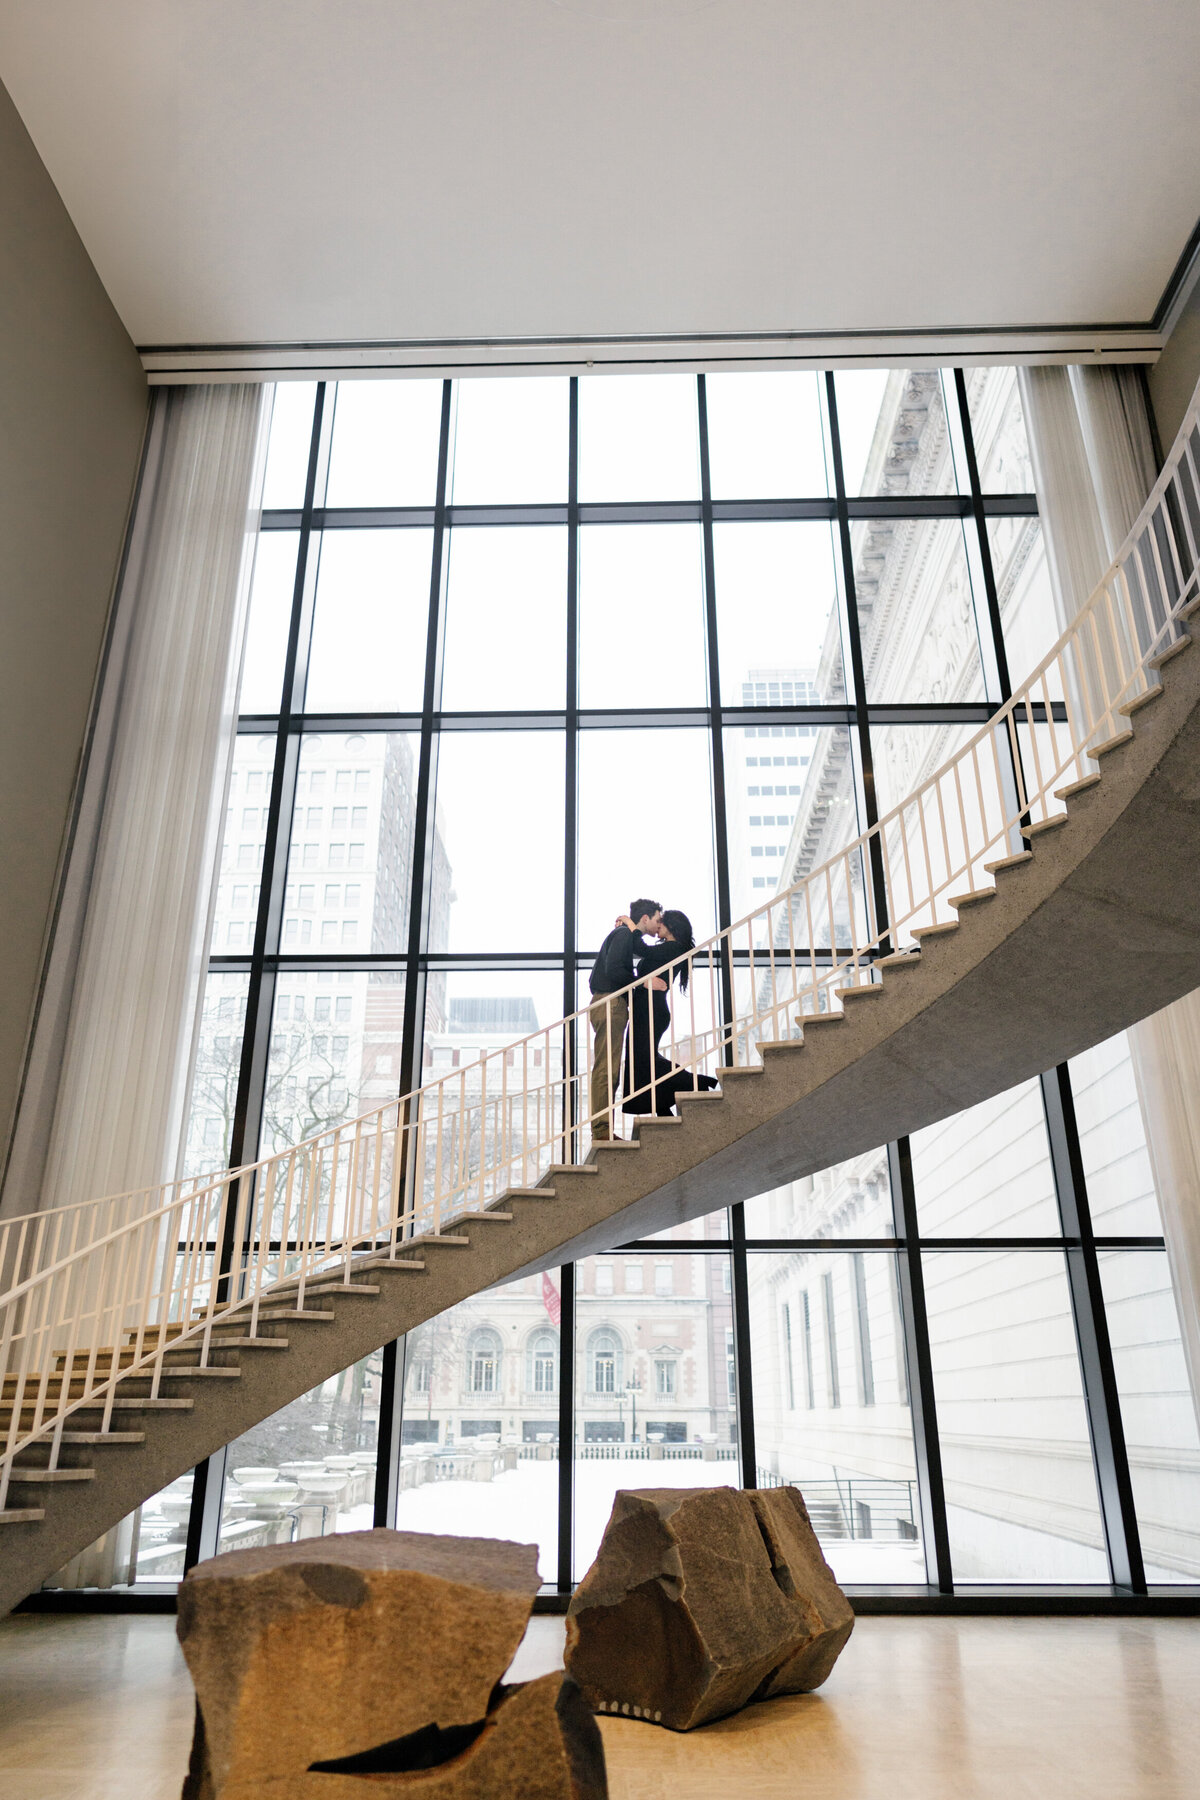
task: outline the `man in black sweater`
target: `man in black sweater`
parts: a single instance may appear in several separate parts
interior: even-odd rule
[[[604,939],[590,975],[590,990],[594,999],[588,1011],[594,1033],[593,1058],[590,1083],[591,1141],[610,1141],[612,1134],[612,1108],[620,1073],[622,1046],[629,1015],[628,995],[622,991],[634,981],[634,960],[643,936],[656,935],[662,918],[659,902],[640,897],[631,903],[628,917],[632,924],[621,922]]]

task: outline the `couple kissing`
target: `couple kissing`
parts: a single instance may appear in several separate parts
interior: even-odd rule
[[[612,1140],[614,1113],[624,1054],[623,1112],[631,1114],[673,1114],[677,1093],[716,1089],[714,1078],[674,1067],[661,1053],[658,1046],[671,1018],[668,996],[670,984],[678,979],[680,991],[686,991],[689,971],[686,961],[664,975],[658,972],[695,946],[691,923],[684,913],[643,897],[635,899],[603,942],[590,975],[592,1001],[588,1011],[594,1035],[590,1091],[591,1134],[593,1143]],[[635,980],[640,982],[631,995],[626,991]]]

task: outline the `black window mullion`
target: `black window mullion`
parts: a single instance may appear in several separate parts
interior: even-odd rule
[[[721,700],[719,642],[714,557],[713,514],[705,375],[697,376],[698,429],[701,487],[701,514],[710,745],[718,930],[725,930],[733,923],[729,863],[722,704]],[[721,989],[724,1014],[731,1027],[734,1015],[732,975],[728,956],[721,957]]]
[[[578,848],[579,677],[578,660],[579,622],[579,509],[578,494],[579,430],[578,377],[569,382],[568,455],[565,774],[563,1017],[569,1019],[576,1009],[578,985]],[[570,1592],[573,1584],[574,1410],[575,1400],[575,1265],[567,1264],[561,1269],[560,1298],[557,1584],[560,1592]],[[576,1064],[579,1048],[573,1028],[567,1025],[562,1051],[567,1090],[564,1124],[569,1133],[569,1161],[578,1160]]]
[[[954,378],[970,493],[971,509],[978,541],[978,549],[984,584],[992,650],[1001,703],[1011,697],[1011,682],[985,513],[963,369],[955,367]]]
[[[905,1137],[887,1145],[895,1237],[905,1243],[896,1260],[901,1307],[906,1372],[926,1567],[932,1581],[941,1594],[954,1592],[944,1485],[916,1200],[909,1139]]]
[[[1111,1576],[1114,1585],[1139,1593],[1146,1593],[1145,1572],[1096,1246],[1092,1228],[1068,1066],[1063,1064],[1040,1077],[1052,1168],[1064,1234],[1068,1241],[1065,1257],[1089,1432]]]

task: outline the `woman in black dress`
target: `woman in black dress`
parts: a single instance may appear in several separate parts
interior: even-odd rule
[[[719,1084],[713,1077],[676,1068],[660,1053],[659,1043],[671,1020],[668,998],[669,983],[678,978],[681,991],[687,992],[688,963],[682,962],[662,976],[658,972],[695,946],[690,920],[678,909],[663,912],[659,940],[638,953],[635,965],[637,978],[655,977],[653,984],[644,981],[632,992],[624,1078],[623,1113],[668,1115],[674,1113],[677,1093],[715,1090]]]

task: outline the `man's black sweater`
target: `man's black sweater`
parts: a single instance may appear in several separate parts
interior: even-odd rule
[[[629,986],[634,981],[634,958],[643,946],[641,935],[623,926],[618,926],[604,939],[589,978],[590,991],[594,997],[601,997]]]

